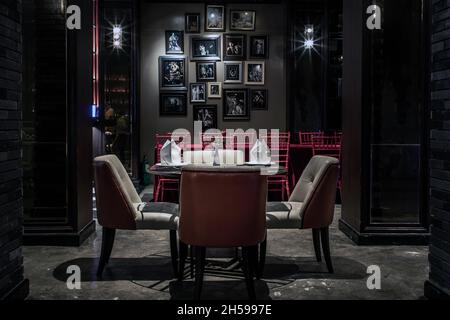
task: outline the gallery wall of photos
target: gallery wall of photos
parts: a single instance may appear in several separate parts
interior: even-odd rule
[[[229,9],[222,5],[205,5],[204,13],[185,13],[185,30],[166,30],[165,35],[166,55],[159,57],[160,91],[160,116],[187,116],[188,103],[193,105],[194,121],[202,121],[204,130],[218,127],[218,104],[213,104],[214,100],[222,100],[223,106],[223,121],[251,121],[251,110],[268,110],[268,90],[264,87],[266,76],[266,61],[269,56],[269,39],[267,35],[258,34],[256,28],[257,11]],[[190,64],[195,64],[195,82],[189,82],[188,72]],[[223,64],[223,82],[218,82],[217,70],[219,63]],[[200,21],[204,21],[203,27]],[[186,45],[185,40],[190,42]],[[204,14],[204,19],[200,18]]]

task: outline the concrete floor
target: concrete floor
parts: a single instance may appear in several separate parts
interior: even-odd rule
[[[420,299],[423,295],[423,286],[428,274],[427,247],[357,247],[337,229],[337,223],[340,213],[340,207],[336,208],[336,219],[330,237],[335,270],[335,274],[331,275],[326,272],[326,265],[315,262],[310,231],[270,231],[268,243],[268,259],[264,280],[256,282],[258,299]],[[105,272],[103,280],[97,280],[95,275],[101,244],[101,227],[79,248],[57,247],[24,247],[25,267],[25,275],[30,281],[30,299],[156,299],[190,299],[193,294],[193,283],[190,279],[180,283],[172,279],[168,238],[168,232],[150,231],[129,232],[125,231],[118,232],[110,263]],[[240,272],[220,276],[211,268],[205,279],[203,295],[204,299],[246,299],[248,295]],[[75,264],[81,268],[82,280],[80,290],[69,290],[66,285],[67,267]],[[366,271],[369,265],[378,265],[381,269],[381,290],[374,291],[368,290],[366,283],[368,276]]]

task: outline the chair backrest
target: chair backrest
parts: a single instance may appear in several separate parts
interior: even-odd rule
[[[137,193],[128,174],[119,159],[114,155],[107,155],[95,158],[94,163],[94,175],[96,195],[96,200],[97,212],[99,224],[104,227],[113,229],[136,230],[136,220],[138,213],[136,208],[137,204],[142,203],[141,199]]]
[[[214,162],[214,150],[198,150],[190,151],[192,150],[187,150],[183,152],[183,158],[184,162],[189,162],[193,164],[199,164],[210,165],[212,166]],[[245,161],[245,156],[243,151],[237,150],[227,150],[219,149],[219,159],[221,165],[227,164],[231,165],[235,164],[236,165],[243,165]]]
[[[264,140],[265,140],[272,153],[272,161],[276,163],[281,167],[288,170],[289,166],[289,156],[291,136],[290,132],[280,132],[279,134],[269,135],[259,137]],[[278,139],[277,144],[273,139]]]
[[[213,168],[185,167],[182,173],[180,192],[180,215],[179,234],[180,238],[185,244],[197,246],[219,248],[246,246],[252,246],[262,242],[265,238],[266,226],[267,176],[261,175],[259,170],[254,168]]]
[[[339,160],[341,159],[341,136],[337,135],[327,136],[323,135],[321,136],[313,136],[313,155],[321,155],[326,156],[333,157]]]
[[[303,203],[301,215],[302,217],[302,223],[304,228],[324,228],[329,226],[333,221],[336,197],[337,185],[339,170],[339,162],[336,158],[323,156],[314,156],[305,169],[290,198],[289,202],[299,202]]]
[[[299,132],[299,141],[300,145],[310,147],[312,148],[313,146],[313,138],[315,137],[319,137],[323,136],[323,132]]]

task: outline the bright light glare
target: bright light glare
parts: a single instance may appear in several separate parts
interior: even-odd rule
[[[314,40],[310,39],[308,39],[307,41],[306,39],[304,46],[305,44],[305,48],[310,49],[312,49],[314,46]]]

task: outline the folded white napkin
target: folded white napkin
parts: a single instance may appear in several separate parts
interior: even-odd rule
[[[219,166],[221,164],[219,152],[219,149],[216,143],[214,143],[213,158],[213,165],[215,166]]]
[[[258,139],[253,147],[251,148],[250,153],[250,161],[251,163],[264,164],[269,164],[271,161],[271,155],[270,150],[267,144],[264,140],[260,140]]]
[[[178,165],[182,163],[181,158],[181,148],[176,144],[174,140],[169,141],[169,139],[163,146],[160,152],[160,157],[162,166],[163,165]]]

